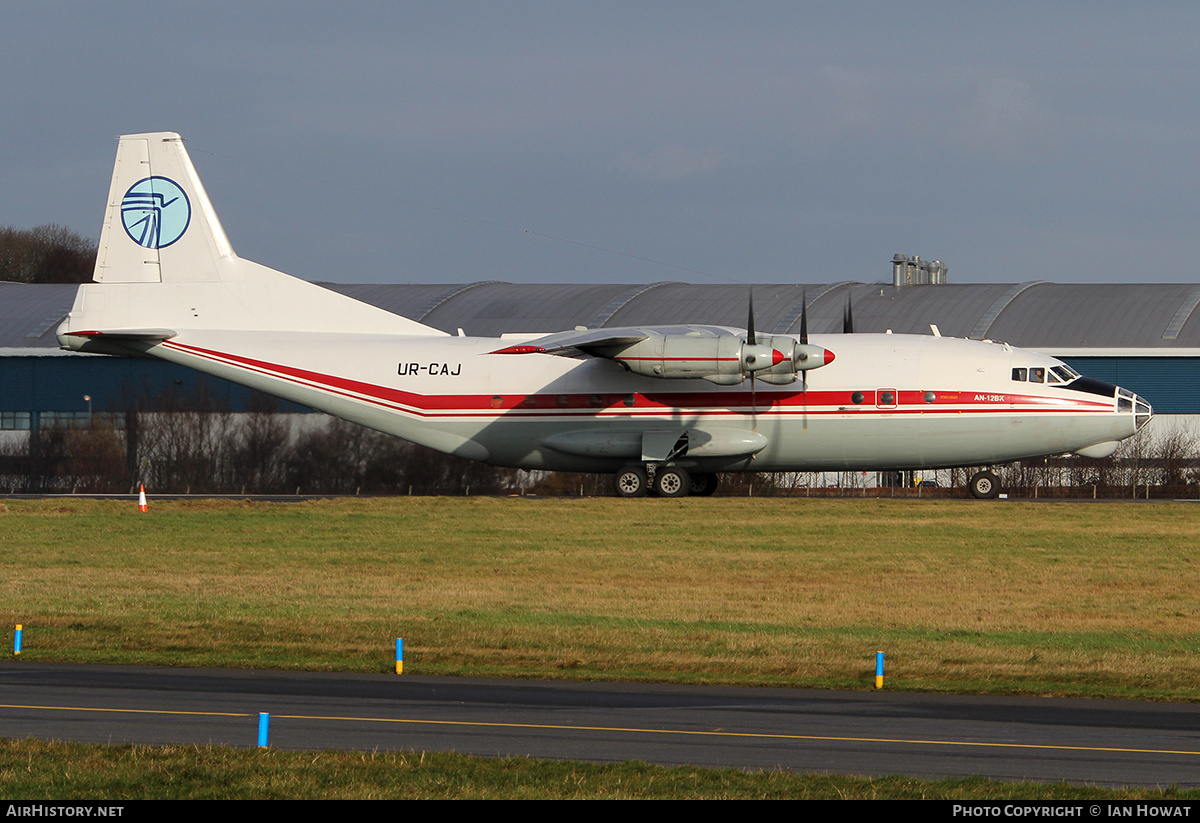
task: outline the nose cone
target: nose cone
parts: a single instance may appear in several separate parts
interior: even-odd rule
[[[1115,399],[1115,411],[1117,415],[1116,438],[1095,443],[1081,449],[1077,449],[1075,453],[1085,457],[1094,458],[1108,457],[1116,451],[1121,441],[1133,435],[1150,421],[1153,414],[1150,404],[1144,399],[1129,390],[1088,378],[1081,378],[1071,384],[1070,388]]]
[[[1145,399],[1126,389],[1089,377],[1080,377],[1067,385],[1068,389],[1094,395],[1116,401],[1116,412],[1126,420],[1132,417],[1133,428],[1126,434],[1122,435],[1122,439],[1131,435],[1145,426],[1153,416],[1152,408]]]

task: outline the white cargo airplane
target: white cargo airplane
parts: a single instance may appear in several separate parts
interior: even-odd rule
[[[708,326],[578,329],[540,337],[477,338],[451,335],[246,260],[232,250],[178,134],[153,132],[120,138],[93,282],[80,286],[72,311],[57,331],[61,346],[70,350],[162,358],[279,396],[449,454],[507,467],[615,473],[616,491],[624,496],[710,494],[720,472],[818,470],[914,469],[987,465],[1062,453],[1105,456],[1150,419],[1150,405],[1127,390],[1078,375],[1060,360],[1000,343],[915,335],[867,334],[768,336],[741,329]],[[999,490],[995,474],[981,470],[969,482],[975,497],[993,497]]]

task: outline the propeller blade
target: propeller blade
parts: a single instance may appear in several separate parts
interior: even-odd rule
[[[752,426],[752,431],[757,432],[757,413],[756,390],[756,382],[754,372],[751,372],[750,376],[751,388],[751,404]]]
[[[807,315],[807,306],[806,289],[802,297],[802,309],[800,329],[800,335],[799,342],[802,344],[808,344]]]
[[[808,413],[807,390],[807,372],[802,372],[801,375],[803,400],[802,398],[802,433],[807,433]]]
[[[853,334],[852,300],[848,295],[843,322],[843,333],[848,334]]]
[[[802,433],[807,433],[808,414],[807,389],[807,370],[801,370],[800,375],[802,386]],[[801,333],[800,340],[801,344],[808,344],[809,341],[807,331],[807,307],[806,290],[803,296],[801,322]]]
[[[752,346],[757,345],[755,330],[755,323],[753,303],[753,291],[751,286],[749,294],[749,303],[747,327],[748,343]]]
[[[755,329],[755,315],[753,305],[753,286],[748,291],[747,346],[758,346]],[[751,370],[749,374],[751,386],[751,409],[752,431],[757,431],[757,412],[755,371]]]

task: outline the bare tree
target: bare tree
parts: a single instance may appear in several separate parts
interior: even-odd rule
[[[1182,497],[1188,484],[1195,480],[1193,473],[1196,469],[1197,459],[1200,454],[1200,440],[1193,429],[1181,424],[1176,424],[1170,430],[1156,438],[1151,448],[1152,454],[1164,493],[1172,497]]]
[[[96,261],[97,243],[80,235],[67,227],[56,224],[44,224],[28,230],[0,226],[0,280],[34,283],[81,283],[91,279]]]

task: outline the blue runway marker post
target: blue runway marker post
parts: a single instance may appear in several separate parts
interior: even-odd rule
[[[876,666],[875,685],[877,689],[883,689],[884,669],[884,653],[881,651],[877,651],[876,656]]]
[[[403,639],[397,638],[395,641],[395,671],[397,675],[403,674]]]
[[[22,624],[15,624],[14,646],[14,650],[13,652],[14,656],[19,656],[21,653],[23,626]]]
[[[257,747],[262,748],[268,748],[269,717],[269,713],[261,712],[259,714],[258,739]]]

